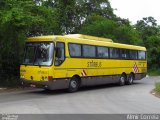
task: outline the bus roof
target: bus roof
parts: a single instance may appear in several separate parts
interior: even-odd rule
[[[86,39],[99,41],[112,42],[113,42],[111,39],[99,37],[86,35],[78,34],[67,34],[69,35],[65,35],[65,37],[73,38],[77,38]]]
[[[27,40],[27,42],[34,42],[47,41],[52,41],[57,37],[59,36],[57,35],[51,35],[49,36],[43,36],[29,37]]]
[[[52,41],[58,38],[64,41],[65,40],[67,40],[67,42],[74,43],[87,44],[94,45],[105,46],[119,48],[124,48],[134,50],[141,50],[146,51],[146,48],[141,46],[129,45],[127,44],[115,43],[110,39],[105,38],[101,38],[92,36],[77,34],[71,34],[69,35],[63,35],[65,36],[59,35],[43,36],[31,37],[27,39],[27,42],[39,42],[48,41]],[[71,38],[69,39],[64,39],[66,38]],[[99,39],[97,41],[96,37],[97,38]]]
[[[89,40],[78,38],[74,39],[69,39],[66,41],[72,43],[87,44],[91,45],[104,46],[113,47],[117,48],[121,48],[135,50],[141,50],[146,51],[146,48],[141,46],[132,45],[119,43],[110,42],[98,41],[93,40]]]
[[[40,41],[52,41],[55,37],[59,37],[62,36],[60,37],[74,38],[78,38],[92,40],[98,41],[113,42],[111,39],[99,37],[92,36],[79,34],[67,34],[69,35],[60,36],[62,35],[57,35],[43,36],[32,37],[28,38],[27,42],[31,41],[29,42]]]

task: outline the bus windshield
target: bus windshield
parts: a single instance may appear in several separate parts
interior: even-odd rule
[[[25,54],[23,62],[23,64],[28,65],[37,65],[50,66],[52,64],[53,56],[54,49],[54,45],[53,43],[45,42],[41,42],[39,43],[26,43],[25,50]]]

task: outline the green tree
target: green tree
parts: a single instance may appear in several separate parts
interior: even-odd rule
[[[43,6],[39,6],[34,2],[31,0],[1,0],[0,5],[0,57],[0,79],[1,85],[6,84],[12,84],[17,82],[18,81],[14,81],[16,76],[17,79],[19,76],[19,66],[23,56],[22,55],[23,48],[24,42],[27,36],[32,36],[44,34],[51,34],[55,33],[56,34],[61,33],[61,29],[60,31],[59,26],[54,18],[55,18],[53,10]]]
[[[56,9],[57,17],[58,21],[60,22],[62,31],[67,34],[70,33],[77,33],[77,32],[80,28],[83,23],[87,17],[94,13],[107,18],[112,18],[116,16],[113,14],[113,10],[110,5],[110,2],[107,0],[97,0],[99,1],[93,0],[58,0],[50,1],[52,0],[47,0],[43,2],[42,3],[42,4],[48,7],[51,7],[52,9]]]
[[[90,16],[86,19],[85,23],[80,30],[79,33],[84,34],[96,36],[110,38],[114,40],[114,42],[124,43],[129,44],[142,44],[141,40],[140,40],[138,32],[134,29],[134,27],[129,24],[128,24],[127,20],[122,19],[122,20],[117,21],[115,20],[111,20],[107,18],[97,15],[96,16],[95,14]]]
[[[160,56],[159,58],[160,50],[160,46],[159,48],[160,44],[160,29],[157,24],[155,19],[152,17],[146,17],[141,20],[137,21],[137,24],[135,26],[138,31],[139,31],[141,39],[143,40],[144,45],[147,49],[148,63],[148,65],[150,69],[160,67]]]

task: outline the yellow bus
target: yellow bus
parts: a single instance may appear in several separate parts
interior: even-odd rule
[[[115,43],[110,39],[90,36],[77,34],[70,34],[72,35],[56,36],[41,36],[28,38],[26,42],[23,62],[20,68],[20,78],[23,85],[28,85],[30,86],[53,90],[58,89],[68,89],[69,92],[74,92],[78,90],[82,86],[98,85],[110,83],[117,83],[120,85],[131,85],[134,80],[139,80],[145,77],[147,72],[146,48],[145,47],[130,45],[125,44]]]

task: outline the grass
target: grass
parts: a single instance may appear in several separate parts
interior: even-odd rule
[[[150,69],[152,70],[148,70],[149,77],[150,76],[160,76],[160,69]]]
[[[156,82],[155,85],[155,91],[160,94],[160,82]]]
[[[152,90],[151,93],[153,95],[160,98],[160,82],[156,82],[155,85],[155,89]]]

